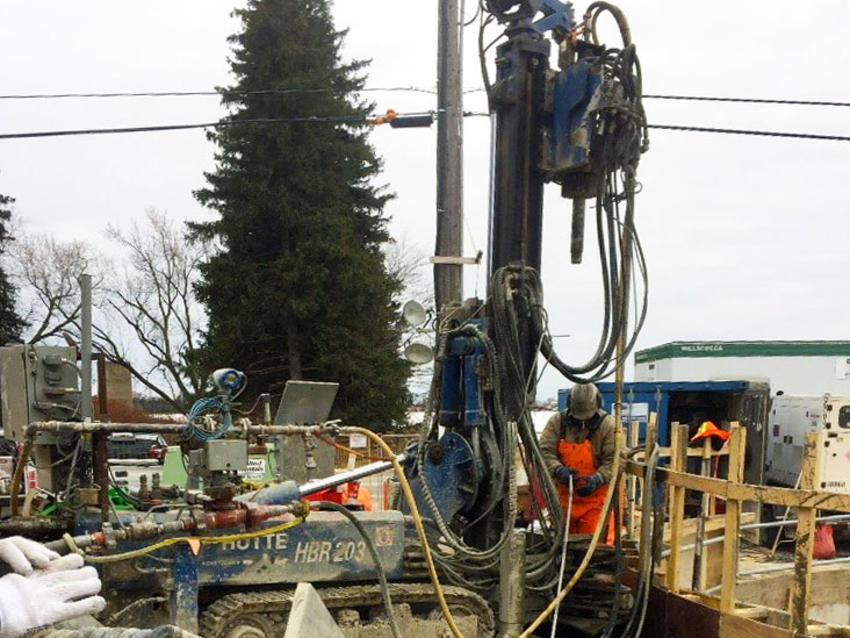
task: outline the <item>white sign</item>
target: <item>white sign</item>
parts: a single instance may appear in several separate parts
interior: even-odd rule
[[[366,435],[358,434],[351,434],[349,440],[349,448],[366,448],[368,444],[367,437]]]
[[[265,477],[266,471],[266,458],[263,456],[250,456],[248,460],[247,470],[238,473],[243,478],[249,480],[261,480]]]
[[[625,424],[636,421],[641,421],[645,422],[648,420],[649,412],[649,403],[623,403],[621,410],[621,421]]]

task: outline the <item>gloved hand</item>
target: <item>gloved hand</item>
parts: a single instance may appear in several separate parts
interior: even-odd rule
[[[15,536],[0,540],[0,560],[8,564],[14,572],[27,576],[33,573],[34,569],[45,569],[51,561],[59,558],[59,554],[49,549],[40,543],[20,536]]]
[[[574,481],[577,474],[576,470],[567,466],[561,466],[556,469],[554,474],[557,481],[565,485],[569,485],[569,479],[571,475]]]
[[[27,577],[16,574],[10,574],[0,578],[0,638],[13,638],[24,634],[31,629],[44,626],[86,614],[95,614],[103,610],[106,604],[103,598],[96,595],[101,590],[101,583],[96,570],[92,567],[83,567],[83,558],[75,553],[50,562],[47,569],[35,571]]]
[[[591,475],[578,477],[576,493],[581,496],[585,497],[590,495],[597,489],[603,485],[605,481],[601,475],[597,472]]]

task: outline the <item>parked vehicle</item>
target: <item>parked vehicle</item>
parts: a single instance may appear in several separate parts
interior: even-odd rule
[[[167,444],[161,435],[144,433],[132,433],[123,432],[110,435],[108,443],[108,457],[112,460],[135,459],[155,459],[162,464],[167,448]]]

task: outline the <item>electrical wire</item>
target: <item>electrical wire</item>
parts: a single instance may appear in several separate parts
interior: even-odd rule
[[[437,90],[411,86],[398,86],[394,87],[366,87],[353,91],[348,89],[326,88],[313,88],[299,87],[280,89],[241,90],[235,89],[215,90],[178,91],[120,92],[97,92],[14,94],[6,94],[0,95],[0,100],[15,100],[93,98],[128,98],[143,97],[148,98],[173,97],[210,96],[284,95],[304,94],[381,92],[410,92],[436,95]]]
[[[850,141],[850,136],[802,133],[796,132],[773,131],[738,129],[733,129],[684,125],[649,124],[648,128],[663,130],[724,134],[774,137],[847,142]]]
[[[683,101],[697,101],[762,104],[792,105],[801,106],[844,107],[850,107],[850,102],[834,101],[808,100],[760,98],[724,97],[651,94],[644,94],[644,99],[674,100]]]
[[[402,634],[397,621],[393,608],[385,571],[382,565],[372,538],[355,515],[343,505],[329,501],[321,501],[315,504],[320,509],[330,509],[344,516],[357,530],[363,539],[374,563],[385,605],[388,620],[394,638],[402,638]]]
[[[228,432],[232,424],[232,419],[229,402],[217,396],[200,398],[192,406],[187,417],[186,426],[182,435],[186,440],[193,437],[206,441],[219,438]],[[207,430],[194,422],[209,410],[217,410],[219,426],[212,430]]]
[[[374,124],[380,116],[344,116],[313,116],[278,118],[259,118],[239,120],[223,120],[211,122],[103,128],[51,130],[0,134],[0,140],[15,139],[31,139],[61,137],[141,133],[149,133],[212,128],[221,128],[239,125],[258,125],[308,123],[355,124]],[[647,124],[645,128],[674,131],[793,138],[828,141],[850,141],[850,136],[801,133],[797,132],[718,128],[687,125]],[[423,111],[412,113],[398,113],[395,117],[416,117],[429,115],[433,116],[437,111]],[[489,113],[483,112],[463,111],[463,117],[490,117]]]
[[[0,94],[0,99],[9,101],[20,100],[78,99],[145,98],[212,96],[289,95],[332,93],[349,93],[346,89],[294,87],[294,88],[245,90],[232,89],[220,90],[170,91],[84,92],[15,94]],[[762,98],[723,96],[704,96],[669,94],[644,94],[643,99],[651,99],[677,101],[692,101],[803,106],[832,107],[850,107],[850,102],[830,100],[810,100],[786,98]],[[414,86],[395,86],[391,87],[364,87],[352,93],[380,92],[418,93],[433,95],[437,94],[436,89]],[[478,19],[481,12],[480,4],[475,13],[463,26],[468,26]],[[487,91],[487,87],[474,87],[463,90],[466,94]]]
[[[366,116],[358,114],[354,115],[285,117],[277,118],[225,119],[214,122],[105,128],[58,130],[0,134],[0,139],[19,139],[74,136],[109,134],[142,133],[211,128],[221,128],[239,125],[256,124],[260,125],[271,124],[316,123],[349,124],[377,124],[379,119],[387,117],[383,115]],[[411,113],[394,113],[393,119],[407,117],[434,116],[435,110]]]

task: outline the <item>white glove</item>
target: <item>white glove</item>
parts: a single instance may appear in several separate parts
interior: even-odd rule
[[[23,635],[29,630],[87,614],[95,614],[103,610],[106,604],[103,598],[96,595],[101,590],[101,583],[96,570],[92,567],[83,567],[83,558],[76,554],[70,554],[50,562],[46,570],[37,570],[27,577],[16,574],[10,574],[0,578],[0,638],[12,638]]]
[[[59,558],[59,554],[49,549],[41,543],[18,536],[0,539],[0,560],[5,562],[17,573],[24,575],[29,575],[33,573],[34,568],[46,568],[51,560]]]

